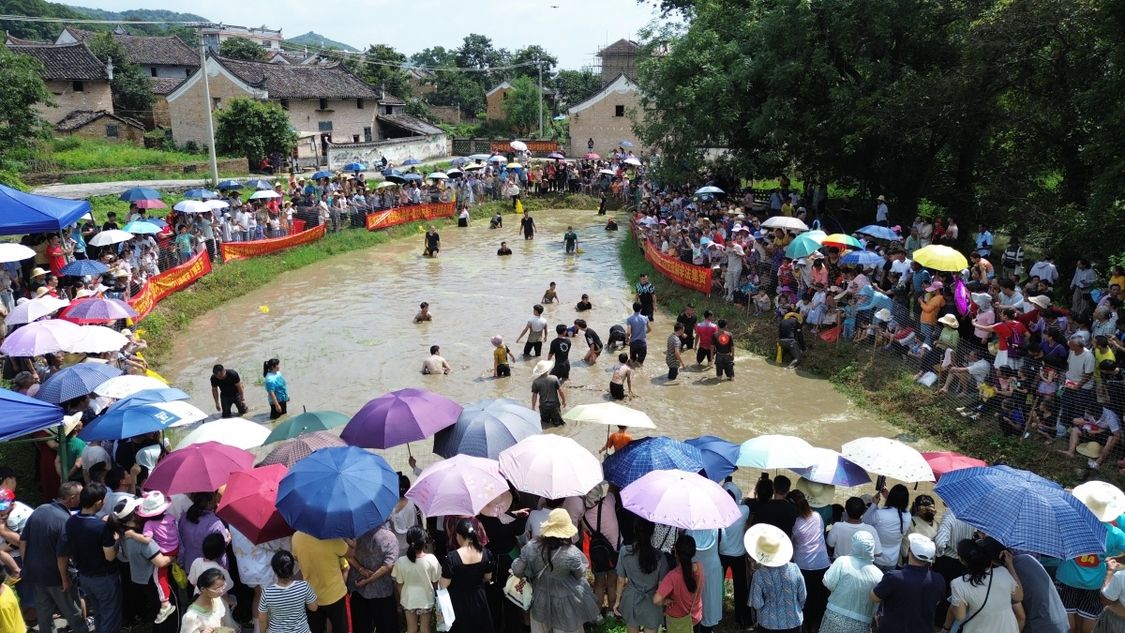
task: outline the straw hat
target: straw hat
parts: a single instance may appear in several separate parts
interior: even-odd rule
[[[955,329],[959,327],[959,324],[956,317],[951,314],[947,314],[938,319],[938,322],[944,325]]]
[[[143,518],[148,518],[157,516],[163,513],[172,505],[162,492],[158,491],[148,491],[140,501],[139,507],[136,511],[137,515]]]
[[[31,272],[30,277],[34,278],[35,277],[42,276],[48,274],[48,271],[43,269],[42,267],[35,267]]]
[[[82,411],[72,415],[64,416],[62,423],[64,435],[70,435],[78,426],[81,422],[83,415]]]
[[[1072,494],[1080,501],[1102,522],[1108,522],[1115,519],[1125,512],[1125,494],[1117,487],[1105,482],[1096,480],[1086,482],[1074,488]]]
[[[1030,297],[1027,301],[1041,309],[1048,309],[1051,305],[1051,299],[1044,295],[1039,295]]]
[[[96,296],[94,292],[86,288],[81,288],[83,289],[78,290],[75,296],[75,299],[79,299]]]
[[[541,376],[551,371],[554,367],[554,361],[550,360],[542,360],[537,363],[532,372],[533,379]]]
[[[577,529],[573,523],[568,512],[563,508],[555,508],[549,514],[547,520],[540,524],[542,537],[554,537],[558,538],[569,539],[577,534]]]
[[[1079,454],[1087,457],[1091,459],[1097,459],[1101,453],[1102,445],[1095,441],[1090,441],[1078,445],[1075,450]]]
[[[47,286],[41,286],[35,290],[35,299],[41,298],[49,294],[50,290]]]
[[[744,535],[744,545],[750,557],[760,564],[767,567],[782,567],[791,560],[793,553],[793,545],[789,538],[781,529],[769,524],[760,523],[751,527]]]
[[[833,503],[836,489],[834,485],[811,481],[801,476],[796,484],[796,488],[805,494],[810,506],[814,508],[828,506]]]
[[[877,197],[877,201],[884,202],[886,201],[886,199],[884,195],[880,195]]]

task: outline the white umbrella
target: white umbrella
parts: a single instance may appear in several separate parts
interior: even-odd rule
[[[634,428],[655,429],[656,427],[648,415],[641,411],[612,402],[601,402],[603,403],[586,404],[573,407],[566,412],[563,417],[567,421],[614,426],[619,425]]]
[[[450,178],[447,174],[443,172],[433,172],[428,175],[428,179],[433,179],[444,180]]]
[[[613,176],[617,173],[613,170],[607,169],[603,169],[599,171],[600,174]]]
[[[0,243],[0,263],[16,262],[31,258],[36,254],[34,250],[24,245],[16,243]]]
[[[205,423],[196,428],[187,435],[175,446],[175,450],[180,450],[190,445],[205,442],[215,442],[241,449],[247,450],[261,446],[270,432],[270,427],[240,418],[227,418]]]
[[[30,323],[55,312],[69,305],[69,301],[48,296],[24,302],[15,306],[11,312],[5,317],[4,322],[8,325],[14,325]]]
[[[773,216],[762,222],[761,226],[767,228],[780,228],[788,230],[805,231],[809,230],[808,226],[798,218],[785,216]]]
[[[182,200],[174,205],[173,209],[180,212],[189,214],[196,213],[206,213],[213,210],[202,201],[194,200]]]
[[[281,194],[271,190],[259,190],[252,194],[248,199],[265,199],[278,198],[282,197]]]
[[[208,414],[186,401],[171,401],[169,402],[163,402],[151,403],[151,405],[175,415],[181,419],[174,423],[169,427],[180,427],[193,424],[201,421],[207,418]]]
[[[112,378],[101,384],[95,390],[95,394],[100,396],[118,399],[124,398],[146,389],[158,389],[167,387],[167,384],[155,378],[139,375],[123,375]]]
[[[106,231],[102,231],[95,235],[89,242],[90,245],[97,246],[107,246],[131,240],[134,236],[133,234],[122,230],[113,229]]]
[[[520,151],[525,151],[528,149],[526,144],[521,141],[515,140],[510,142],[510,147],[515,150]]]
[[[737,466],[763,469],[802,468],[811,466],[816,460],[815,448],[806,441],[797,437],[785,435],[762,435],[744,442],[740,448]]]
[[[854,440],[843,445],[841,454],[870,473],[884,476],[905,482],[936,481],[933,471],[919,451],[903,443],[893,439],[878,437],[865,437]]]
[[[223,200],[214,199],[216,200],[209,200],[203,201],[203,205],[212,210],[218,210],[230,207],[229,203]]]
[[[634,157],[624,159],[623,163],[631,165],[636,166],[641,166],[642,164],[640,160]]]
[[[118,331],[104,326],[94,325],[89,325],[81,328],[81,337],[64,349],[72,353],[100,353],[120,350],[130,341]]]

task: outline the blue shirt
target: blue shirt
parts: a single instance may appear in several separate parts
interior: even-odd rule
[[[1056,578],[1058,582],[1071,587],[1081,589],[1100,589],[1105,579],[1107,567],[1105,560],[1107,556],[1115,556],[1125,552],[1125,533],[1111,523],[1106,523],[1107,530],[1105,552],[1071,559],[1060,564],[1056,573]]]
[[[751,587],[749,605],[757,609],[759,626],[773,630],[799,629],[803,621],[803,609],[807,594],[804,578],[796,564],[791,562],[779,567],[762,567],[754,573]]]
[[[278,402],[288,402],[288,397],[286,383],[284,377],[278,372],[273,372],[266,375],[264,381],[267,394],[273,393]]]
[[[730,525],[720,530],[719,545],[719,554],[723,556],[742,556],[746,555],[746,551],[743,537],[746,530],[746,525],[749,515],[749,507],[743,503],[739,503],[738,507],[741,515]]]
[[[630,342],[637,341],[646,341],[647,327],[649,322],[647,317],[637,312],[627,319],[625,323],[629,326]]]

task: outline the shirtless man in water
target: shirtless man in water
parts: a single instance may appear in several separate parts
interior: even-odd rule
[[[429,306],[428,302],[422,302],[419,307],[419,312],[415,316],[413,320],[414,323],[428,322],[432,321],[432,315],[429,311]]]
[[[614,400],[625,400],[626,398],[633,399],[635,396],[632,390],[632,383],[631,379],[633,371],[629,363],[629,355],[623,352],[618,355],[619,364],[614,368],[609,389],[610,393]]]

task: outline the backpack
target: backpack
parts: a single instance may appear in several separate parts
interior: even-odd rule
[[[596,573],[610,572],[616,568],[617,551],[609,539],[600,532],[602,511],[604,503],[604,498],[598,504],[596,527],[591,527],[584,516],[583,521],[589,534],[589,552],[592,570]]]
[[[1026,338],[1020,330],[1013,328],[1010,336],[1008,339],[1008,354],[1009,358],[1021,358],[1025,356],[1027,351]]]

